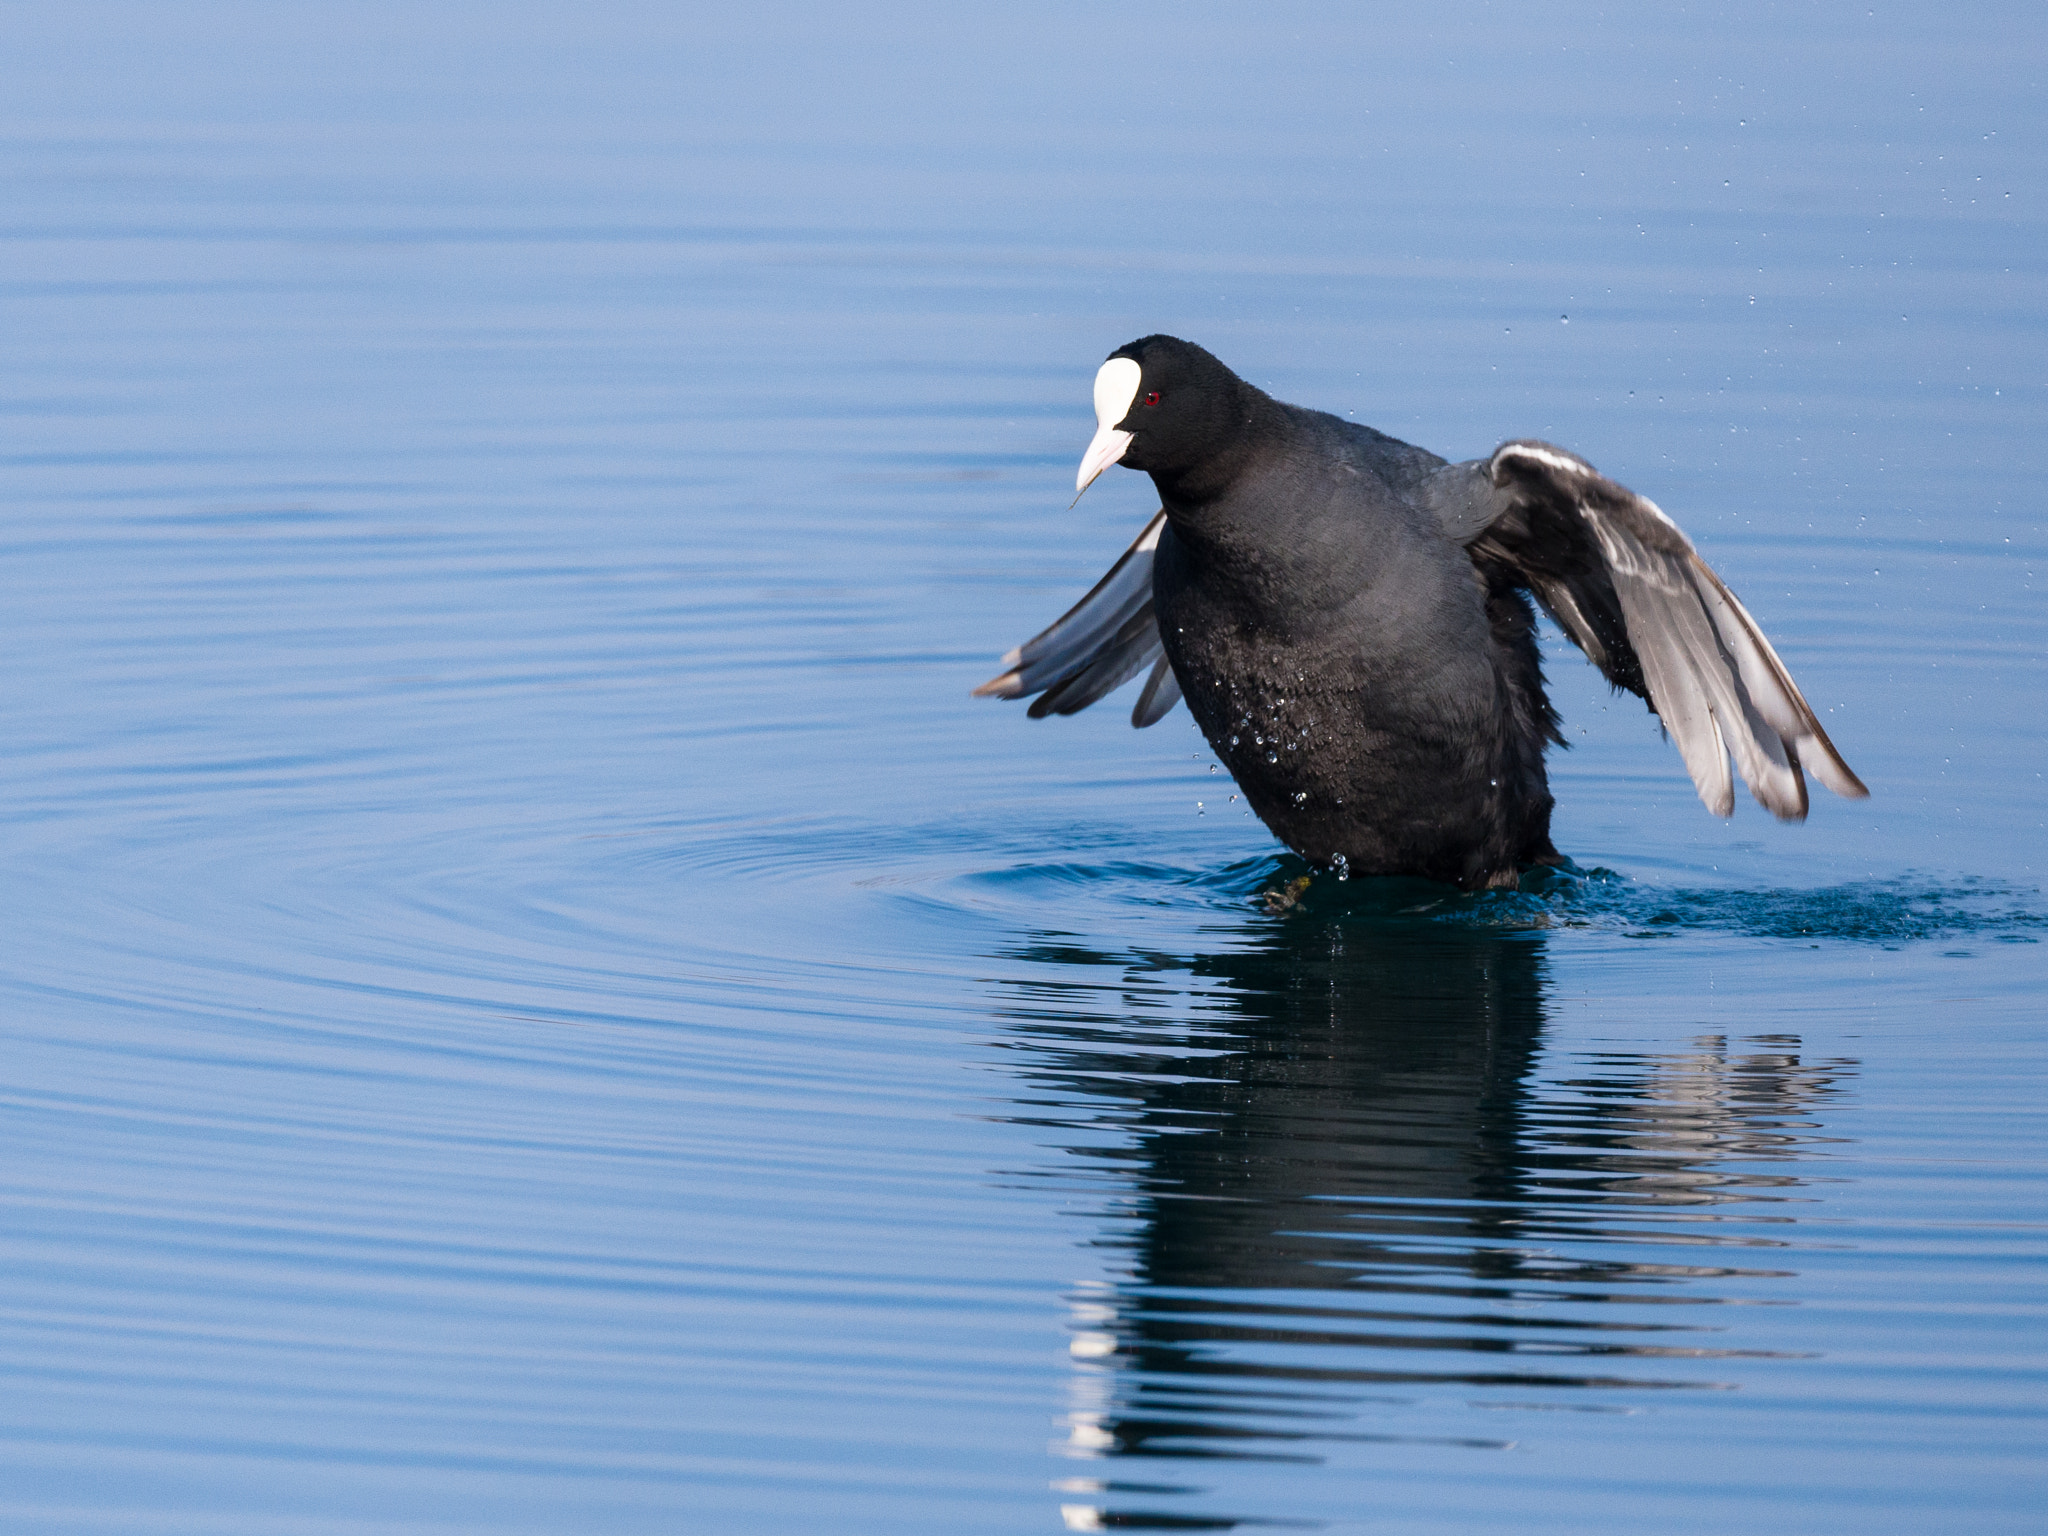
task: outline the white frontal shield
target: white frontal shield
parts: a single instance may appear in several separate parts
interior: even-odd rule
[[[1097,432],[1088,447],[1078,471],[1076,500],[1103,471],[1120,460],[1133,441],[1133,434],[1118,429],[1117,424],[1129,413],[1142,377],[1140,365],[1130,358],[1116,357],[1105,362],[1099,370],[1094,383],[1094,406],[1098,424]]]

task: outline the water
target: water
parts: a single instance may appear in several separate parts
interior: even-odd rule
[[[1283,1530],[2031,1530],[2043,1499],[2044,667],[2042,31],[2029,12],[1487,10],[1341,20],[1308,7],[735,12],[105,5],[17,18],[0,91],[0,469],[6,488],[0,796],[5,865],[0,1510],[18,1532]],[[1134,735],[1117,706],[1036,724],[966,691],[1096,576],[1150,509],[1138,476],[1113,474],[1066,512],[1100,356],[1155,328],[1199,338],[1260,383],[1460,456],[1525,433],[1568,444],[1673,511],[1771,632],[1874,798],[1817,801],[1805,827],[1709,819],[1650,720],[1554,643],[1552,687],[1576,744],[1554,770],[1568,871],[1512,896],[1383,881],[1311,882],[1245,815],[1182,713]]]

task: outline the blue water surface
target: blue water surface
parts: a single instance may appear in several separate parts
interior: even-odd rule
[[[0,1521],[10,1533],[1012,1532],[1126,1528],[1427,1532],[2036,1530],[2045,1501],[2048,645],[2039,446],[2048,439],[2048,33],[2030,8],[1491,6],[759,7],[105,3],[20,12],[0,53],[0,655],[0,902]],[[1805,826],[1707,815],[1653,719],[1551,635],[1548,666],[1574,748],[1553,760],[1566,871],[1479,897],[1419,882],[1313,880],[1252,821],[1183,712],[1133,734],[1125,700],[1048,723],[967,693],[1102,571],[1153,508],[1143,477],[1116,472],[1069,510],[1094,367],[1121,342],[1160,329],[1199,339],[1259,384],[1462,458],[1523,434],[1566,444],[1671,511],[1766,627],[1873,797],[1817,800]]]

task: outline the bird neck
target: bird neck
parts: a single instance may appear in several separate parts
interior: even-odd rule
[[[1269,395],[1241,380],[1231,380],[1235,387],[1230,398],[1219,406],[1201,434],[1202,454],[1191,462],[1149,469],[1168,516],[1200,517],[1201,510],[1222,498],[1251,467],[1260,443],[1277,438],[1272,429],[1284,410]]]

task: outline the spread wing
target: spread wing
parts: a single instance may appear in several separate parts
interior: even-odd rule
[[[1644,697],[1674,739],[1706,807],[1724,817],[1734,809],[1730,758],[1758,801],[1782,819],[1803,819],[1808,804],[1803,767],[1838,794],[1861,799],[1869,792],[1842,759],[1773,647],[1733,594],[1663,511],[1568,452],[1536,441],[1512,441],[1486,459],[1445,467],[1427,479],[1423,498],[1483,571],[1518,578],[1612,683]]]
[[[1166,516],[1157,512],[1131,547],[1085,597],[1052,625],[1001,658],[1005,672],[974,690],[975,696],[1011,699],[1041,694],[1027,710],[1031,718],[1078,713],[1149,666],[1152,670],[1133,711],[1132,724],[1139,729],[1153,724],[1170,712],[1180,698],[1180,689],[1162,648],[1153,609],[1153,557]]]

